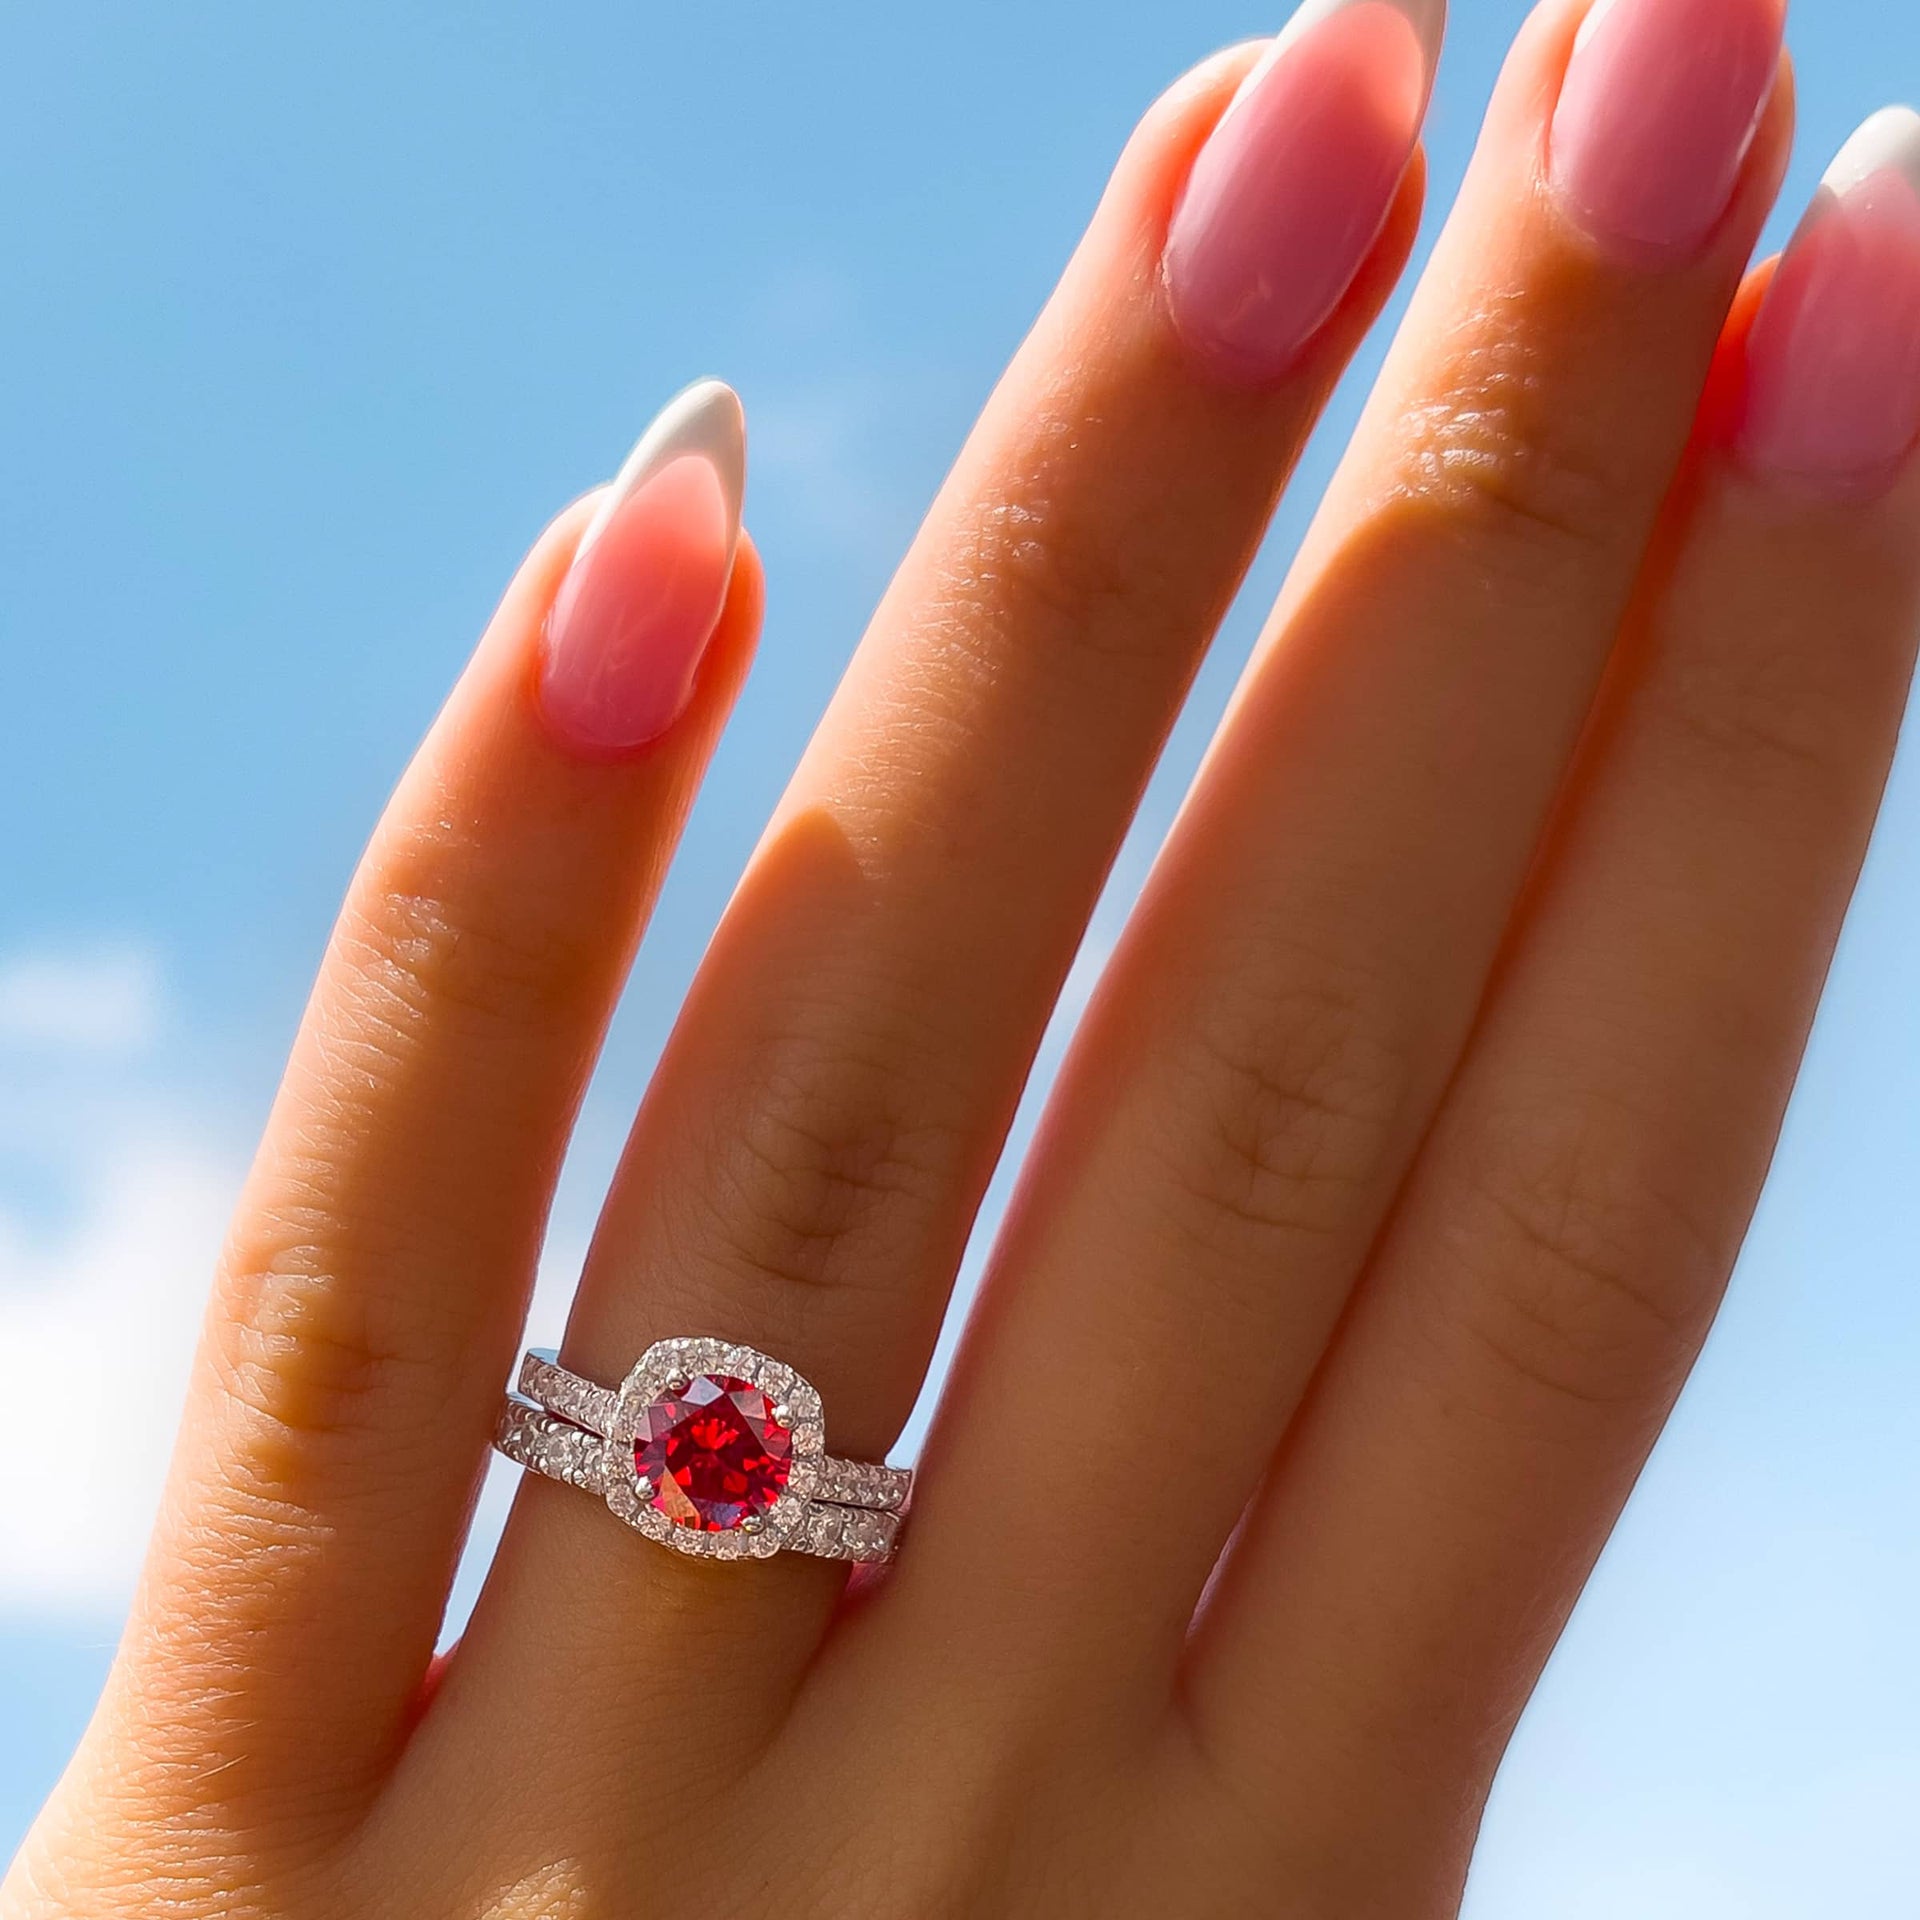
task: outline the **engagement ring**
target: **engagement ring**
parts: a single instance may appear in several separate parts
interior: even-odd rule
[[[533,1349],[522,1359],[517,1392],[507,1394],[493,1441],[498,1451],[525,1467],[595,1495],[637,1532],[692,1556],[728,1560],[767,1557],[784,1549],[834,1559],[873,1563],[890,1558],[911,1486],[911,1471],[828,1456],[819,1394],[797,1371],[749,1347],[711,1338],[673,1338],[649,1346],[618,1388],[603,1387],[561,1367],[552,1353]]]

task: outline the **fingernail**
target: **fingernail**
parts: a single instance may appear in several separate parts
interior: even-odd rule
[[[1419,137],[1445,26],[1445,0],[1307,0],[1239,90],[1195,160],[1170,228],[1162,266],[1170,311],[1183,342],[1212,370],[1236,383],[1259,384],[1284,374],[1335,311],[1377,242]]]
[[[715,379],[689,386],[663,409],[632,451],[583,534],[547,617],[537,700],[548,727],[565,745],[592,756],[623,754],[656,739],[678,719],[691,697],[696,671],[724,606],[739,529],[745,465],[744,415],[735,391]]]
[[[1564,206],[1591,237],[1632,263],[1681,262],[1696,255],[1725,216],[1777,75],[1784,30],[1784,0],[1598,0],[1581,28],[1551,128],[1551,179]]]
[[[1899,106],[1874,115],[1848,142],[1828,172],[1769,287],[1747,338],[1745,401],[1736,439],[1750,466],[1845,498],[1884,491],[1920,442],[1920,114]]]

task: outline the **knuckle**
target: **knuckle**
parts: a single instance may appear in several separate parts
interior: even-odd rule
[[[1510,1370],[1554,1398],[1600,1407],[1639,1403],[1680,1382],[1697,1346],[1705,1316],[1733,1261],[1728,1235],[1662,1190],[1632,1140],[1642,1125],[1633,1115],[1595,1100],[1557,1115],[1518,1110],[1490,1132],[1467,1184],[1472,1199],[1456,1238],[1469,1279],[1468,1329]]]
[[[1633,490],[1631,479],[1608,463],[1606,435],[1585,435],[1556,400],[1564,382],[1543,361],[1542,348],[1515,316],[1488,326],[1483,315],[1476,336],[1456,349],[1436,392],[1406,415],[1398,489],[1441,511],[1491,556],[1515,556],[1522,566],[1556,565],[1612,543]]]
[[[1388,1030],[1375,995],[1352,982],[1297,984],[1197,1030],[1178,1068],[1183,1087],[1168,1107],[1163,1157],[1170,1188],[1197,1235],[1216,1246],[1223,1231],[1257,1259],[1288,1240],[1325,1238],[1350,1222],[1355,1199],[1378,1176],[1392,1128],[1409,1089],[1408,1056]]]
[[[408,1326],[398,1302],[411,1290],[354,1284],[327,1262],[323,1234],[311,1233],[312,1222],[295,1218],[277,1230],[273,1221],[256,1220],[230,1250],[219,1271],[207,1355],[215,1387],[247,1433],[245,1456],[261,1484],[275,1487],[304,1464],[314,1445],[349,1444],[376,1432],[385,1440],[406,1429],[408,1408],[426,1414],[445,1403],[445,1369],[431,1358],[436,1343],[421,1329]]]
[[[463,1016],[493,1032],[545,1031],[576,1004],[589,958],[560,916],[540,913],[517,915],[509,908],[483,914],[440,893],[387,886],[350,901],[336,938],[358,984],[357,1007],[364,1018],[402,1044],[425,1029]]]
[[[967,1152],[966,1131],[930,1113],[925,1089],[910,1087],[897,1071],[843,1054],[764,1076],[732,1134],[713,1200],[731,1256],[779,1288],[861,1288],[864,1275],[884,1275],[924,1237],[933,1214],[956,1200]]]
[[[1165,647],[1164,623],[1150,617],[1154,610],[1172,603],[1177,593],[1159,541],[1136,533],[1127,515],[1080,506],[1070,489],[1042,481],[1004,492],[989,502],[947,563],[953,595],[966,608],[965,626],[990,633],[1016,633],[1025,645],[1056,643],[1100,657]]]
[[[39,1832],[30,1834],[7,1880],[8,1912],[27,1920],[216,1920],[268,1920],[268,1916],[328,1910],[293,1893],[294,1874],[277,1866],[263,1874],[263,1851],[252,1835],[229,1834],[211,1821],[205,1796],[188,1800],[161,1797],[93,1818],[48,1842]],[[118,1782],[107,1782],[105,1793],[117,1796]]]
[[[1717,774],[1747,788],[1790,794],[1797,799],[1845,798],[1857,783],[1862,741],[1860,704],[1810,670],[1802,633],[1772,647],[1752,644],[1752,633],[1742,633],[1742,645],[1676,661],[1664,707],[1669,728],[1688,759],[1705,761]]]

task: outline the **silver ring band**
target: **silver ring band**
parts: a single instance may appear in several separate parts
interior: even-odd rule
[[[799,1374],[756,1350],[713,1339],[675,1339],[651,1346],[616,1391],[569,1372],[548,1351],[529,1351],[498,1418],[493,1445],[523,1467],[601,1498],[615,1515],[644,1535],[689,1555],[726,1560],[763,1557],[784,1550],[857,1563],[884,1562],[894,1550],[912,1482],[911,1471],[827,1456],[819,1395]]]

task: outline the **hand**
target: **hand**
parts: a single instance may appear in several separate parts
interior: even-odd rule
[[[679,401],[611,491],[568,510],[534,548],[380,827],[348,899],[226,1252],[141,1596],[96,1722],[0,1894],[6,1920],[987,1916],[1446,1915],[1501,1748],[1702,1340],[1751,1210],[1888,767],[1920,600],[1920,119],[1883,115],[1850,148],[1780,268],[1741,278],[1782,173],[1791,111],[1776,0],[1611,0],[1583,42],[1578,0],[1550,0],[1522,33],[1432,268],[1211,755],[1076,1038],[940,1410],[897,1561],[877,1578],[798,1553],[720,1565],[644,1540],[584,1491],[529,1474],[464,1642],[430,1658],[577,1099],[758,623],[762,576],[739,526],[738,413],[715,384]],[[1052,1004],[1151,763],[1323,399],[1410,249],[1439,0],[1316,0],[1271,60],[1246,47],[1211,60],[1156,105],[903,565],[720,930],[641,1111],[580,1286],[566,1362],[610,1384],[658,1337],[717,1333],[788,1361],[820,1389],[835,1454],[882,1458],[921,1386],[953,1273]]]

